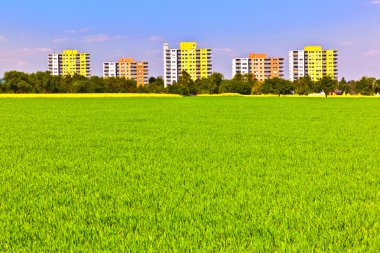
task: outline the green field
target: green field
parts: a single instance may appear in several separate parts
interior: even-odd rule
[[[380,246],[380,99],[352,98],[337,99],[309,98],[194,97],[190,98],[94,98],[0,99],[0,251],[24,252],[37,251],[85,252],[89,251],[180,252],[379,252]]]

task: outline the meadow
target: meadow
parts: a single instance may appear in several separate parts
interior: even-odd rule
[[[47,251],[74,252],[102,251],[161,252],[379,252],[380,246],[380,98],[336,98],[244,97],[184,97],[180,98],[0,98],[0,252],[43,252]]]

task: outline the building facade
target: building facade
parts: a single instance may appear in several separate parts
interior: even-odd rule
[[[284,58],[279,58],[269,57],[265,54],[250,54],[248,58],[237,58],[232,60],[232,74],[233,78],[236,74],[242,74],[242,75],[250,73],[252,74],[254,78],[260,81],[264,81],[265,79],[276,78],[274,77],[284,78]]]
[[[148,62],[137,62],[131,58],[122,58],[117,62],[103,62],[103,77],[107,78],[112,77],[131,79],[136,81],[138,86],[143,86],[149,82],[149,66]]]
[[[338,80],[339,76],[338,67],[338,50],[323,50],[321,46],[307,46],[302,50],[289,51],[289,78],[291,81],[295,81],[302,77],[309,76],[313,81],[317,81],[325,76],[329,76],[337,80]]]
[[[104,63],[103,64],[103,77],[108,77],[106,78],[112,77],[116,78],[118,73],[118,62],[106,62]]]
[[[49,72],[53,75],[62,75],[62,76],[78,74],[83,76],[90,77],[91,73],[90,62],[91,62],[89,53],[79,53],[78,50],[64,50],[63,53],[57,54],[48,54],[48,66]]]
[[[197,48],[197,42],[180,42],[180,49],[171,49],[166,42],[163,46],[164,70],[164,81],[165,85],[171,85],[177,82],[181,75],[182,71],[185,71],[191,76],[192,80],[195,80],[208,77],[212,74],[212,49],[204,48]]]

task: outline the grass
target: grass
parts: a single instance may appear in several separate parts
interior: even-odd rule
[[[24,98],[22,99],[29,98],[174,98],[181,97],[180,95],[170,94],[153,94],[131,93],[57,93],[55,94],[0,94],[0,99],[3,98]]]
[[[0,99],[0,201],[0,251],[22,252],[71,251],[196,252],[377,252],[380,247],[380,99],[355,99],[213,97],[127,99],[123,98],[63,99]]]

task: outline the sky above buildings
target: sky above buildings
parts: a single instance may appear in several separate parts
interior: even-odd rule
[[[349,79],[357,79],[364,75],[380,78],[380,0],[273,0],[269,1],[253,0],[200,0],[184,1],[162,0],[109,0],[105,1],[89,0],[68,0],[62,1],[40,0],[15,0],[2,2],[0,16],[0,78],[5,71],[14,70],[30,72],[47,71],[47,53],[60,52],[65,49],[75,49],[92,54],[92,75],[101,75],[103,61],[115,61],[122,57],[132,57],[138,60],[150,61],[150,76],[159,76],[163,74],[162,43],[167,41],[173,49],[178,47],[180,41],[197,41],[199,46],[214,49],[214,71],[223,73],[227,78],[231,78],[231,62],[233,57],[247,57],[249,53],[266,53],[270,56],[288,57],[288,51],[301,49],[306,45],[321,45],[325,48],[339,50],[340,60],[339,64],[340,76]]]

